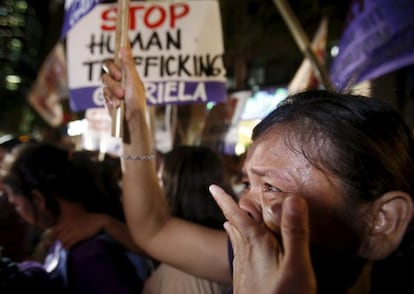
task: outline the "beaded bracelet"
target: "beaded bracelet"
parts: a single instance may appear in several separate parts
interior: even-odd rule
[[[156,155],[154,154],[145,154],[141,155],[121,155],[121,159],[126,160],[134,160],[145,161],[149,161],[155,159]]]

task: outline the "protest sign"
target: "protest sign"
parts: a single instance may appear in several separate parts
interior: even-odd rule
[[[330,76],[332,81],[338,90],[348,89],[357,84],[364,81],[376,78],[414,63],[414,20],[413,16],[414,12],[414,6],[411,0],[401,0],[397,1],[381,0],[359,0],[353,2],[351,6],[351,19],[342,36],[338,45],[339,49],[339,53],[334,59],[330,71]]]
[[[134,54],[136,65],[146,88],[148,104],[153,105],[192,103],[213,101],[222,103],[226,98],[226,83],[223,59],[224,50],[219,6],[216,0],[198,0],[182,2],[130,2],[130,25],[128,34],[130,43]],[[117,8],[115,4],[99,4],[76,24],[67,34],[67,47],[68,75],[71,110],[78,111],[103,106],[102,82],[100,78],[102,61],[114,57]]]
[[[92,10],[101,0],[65,0],[64,11],[64,17],[61,32],[61,38],[64,38],[69,30],[78,22]]]

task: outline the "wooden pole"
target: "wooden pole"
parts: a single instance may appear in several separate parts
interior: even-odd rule
[[[285,0],[272,0],[281,14],[284,20],[292,34],[299,48],[304,55],[309,59],[319,76],[326,90],[334,91],[334,87],[324,66],[315,55],[314,51],[312,49],[311,44],[299,21],[289,5]]]
[[[117,65],[120,65],[120,61],[119,52],[121,48],[127,46],[129,39],[128,35],[129,27],[129,0],[118,0],[117,13],[116,33],[115,40],[115,55],[114,60]],[[111,134],[113,137],[124,138],[124,119],[125,105],[123,100],[121,100],[120,106],[112,109],[111,116],[112,120],[111,125]],[[124,74],[122,71],[122,84],[125,81]]]

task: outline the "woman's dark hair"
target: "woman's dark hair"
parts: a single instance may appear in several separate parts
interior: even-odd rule
[[[228,181],[225,169],[220,156],[215,151],[203,146],[179,146],[166,153],[163,157],[163,171],[162,176],[163,186],[169,205],[172,214],[178,217],[207,226],[221,229],[225,219],[223,214],[209,192],[208,186],[212,184],[217,184],[225,188],[227,192],[234,196],[234,194]]]
[[[97,167],[88,157],[84,156],[75,155],[69,150],[59,145],[55,145],[48,143],[26,143],[20,145],[14,149],[12,153],[13,159],[5,165],[3,172],[3,182],[7,184],[16,192],[27,198],[33,203],[33,196],[32,191],[36,189],[44,194],[48,208],[55,216],[59,216],[60,212],[59,206],[56,199],[59,197],[71,202],[81,203],[89,212],[101,212],[120,218],[122,207],[119,197],[118,200],[119,206],[113,199],[114,195],[110,195],[103,189],[102,178],[100,178]]]
[[[299,152],[318,168],[329,172],[338,178],[342,184],[345,193],[351,201],[360,202],[369,202],[375,200],[387,191],[396,190],[404,191],[413,196],[414,192],[414,151],[412,135],[410,131],[399,114],[388,104],[378,99],[346,94],[333,93],[321,90],[298,93],[287,98],[260,123],[254,129],[252,138],[254,142],[269,133],[272,129],[282,125],[290,131],[287,143],[293,138],[298,144]]]

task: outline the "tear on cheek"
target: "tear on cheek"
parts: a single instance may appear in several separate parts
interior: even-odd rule
[[[280,232],[281,212],[281,204],[275,204],[275,205],[267,207],[262,210],[263,212],[263,219],[266,226],[273,232],[277,234],[281,233]]]

